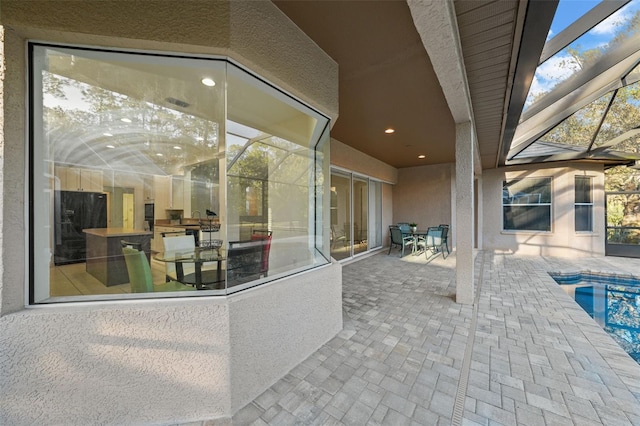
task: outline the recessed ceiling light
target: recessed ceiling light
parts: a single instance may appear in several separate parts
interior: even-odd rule
[[[203,85],[210,87],[212,87],[216,84],[214,80],[210,78],[203,78],[201,81]]]
[[[427,157],[425,156],[427,155],[422,154],[418,155],[418,157],[419,159],[423,159]]]
[[[162,157],[164,155],[161,153],[156,153],[156,156]]]
[[[131,123],[132,121],[131,119],[127,118],[121,118],[120,120],[123,122],[127,123]]]
[[[181,150],[182,148],[179,146],[174,146],[173,149],[177,150]]]
[[[102,134],[105,136],[110,137],[114,136],[112,135],[114,134],[107,132],[106,132]]]
[[[106,148],[110,149],[114,149],[116,147],[113,145],[106,145]]]
[[[391,134],[395,132],[396,131],[392,128],[388,128],[383,131],[387,134]]]

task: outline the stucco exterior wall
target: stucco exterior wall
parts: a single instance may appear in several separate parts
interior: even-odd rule
[[[70,1],[60,0],[2,0],[0,23],[18,32],[21,37],[43,41],[115,48],[141,49],[196,54],[223,55],[228,56],[330,116],[334,123],[338,116],[338,65],[296,26],[271,1],[261,0],[248,2],[196,0],[185,2],[177,0],[146,0],[142,2],[124,2],[117,0],[102,0],[98,2],[87,0]]]
[[[152,301],[129,303],[67,305],[28,310],[0,317],[0,425],[51,424],[132,424],[173,423],[229,417],[231,399],[226,384],[230,381],[228,307],[224,299],[207,298],[178,301]]]
[[[231,406],[233,413],[255,399],[255,388],[265,389],[274,384],[274,377],[279,378],[287,374],[290,369],[306,359],[307,355],[319,348],[319,341],[326,342],[335,336],[342,328],[342,287],[334,284],[342,281],[342,266],[338,263],[334,263],[329,267],[325,267],[320,271],[302,274],[294,279],[286,280],[277,286],[265,285],[240,294],[230,299],[229,312],[231,354],[230,358],[231,376]]]
[[[333,138],[331,140],[331,165],[341,167],[350,171],[360,173],[393,184],[397,183],[398,169],[359,151]]]
[[[416,222],[419,229],[425,229],[430,226],[436,226],[443,223],[451,224],[452,218],[452,201],[451,182],[453,178],[451,164],[443,164],[404,168],[398,170],[398,182],[393,189],[394,204],[393,209],[393,223],[404,222]]]
[[[544,168],[540,165],[528,167],[491,169],[483,171],[482,185],[483,203],[483,248],[521,254],[558,256],[567,257],[576,256],[583,257],[604,255],[605,241],[604,174],[603,165],[577,164]],[[505,179],[525,178],[523,177],[552,177],[552,232],[519,231],[502,231],[502,186]],[[593,176],[594,190],[594,233],[575,233],[574,203],[575,199],[574,180],[575,175]]]
[[[154,1],[136,2],[106,1],[25,1],[3,0],[0,21],[7,33],[0,49],[7,73],[0,75],[0,120],[1,198],[0,363],[0,424],[171,424],[213,419],[228,421],[239,404],[255,397],[341,329],[341,280],[340,265],[333,264],[279,280],[258,291],[222,298],[193,298],[162,300],[139,300],[103,303],[75,303],[25,308],[27,260],[25,211],[26,165],[26,88],[25,43],[28,38],[46,42],[197,54],[224,54],[336,120],[338,111],[337,65],[289,21],[271,2]],[[296,336],[304,334],[304,343],[296,345],[280,338],[278,350],[288,355],[279,357],[277,352],[260,348],[269,336]],[[242,318],[247,314],[259,314],[264,321]],[[244,368],[239,374],[233,368]]]

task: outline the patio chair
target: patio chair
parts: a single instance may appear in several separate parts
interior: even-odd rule
[[[390,248],[388,254],[389,255],[391,250],[394,245],[400,246],[401,250],[401,256],[403,258],[405,247],[411,246],[412,252],[415,252],[416,242],[415,238],[411,235],[403,234],[402,230],[397,226],[389,226],[391,239]]]
[[[396,226],[400,228],[403,234],[408,234],[411,232],[410,225],[409,223],[397,223]]]
[[[442,244],[446,247],[447,253],[447,254],[451,254],[448,246],[448,238],[449,228],[450,228],[448,224],[440,224],[439,227],[443,230],[442,235]],[[444,251],[443,253],[443,258],[444,256]]]
[[[434,255],[442,250],[443,258],[447,258],[446,257],[442,248],[445,238],[443,238],[443,235],[448,232],[448,227],[445,228],[435,227],[428,228],[426,236],[417,238],[416,245],[419,248],[423,248],[426,257],[428,258],[429,256],[428,252],[431,251]]]

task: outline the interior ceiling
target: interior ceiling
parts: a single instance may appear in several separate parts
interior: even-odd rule
[[[339,64],[339,117],[332,130],[333,138],[397,168],[455,162],[455,125],[432,65],[415,27],[408,5],[404,0],[381,1],[298,1],[275,0],[275,4],[299,27]],[[456,0],[455,5],[474,112],[483,168],[496,167],[506,94],[508,90],[514,33],[519,2],[480,0]],[[392,127],[397,131],[390,136],[384,133],[386,127]],[[418,154],[426,154],[426,159],[418,159]]]

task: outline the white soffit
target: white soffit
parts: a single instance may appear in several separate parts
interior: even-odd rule
[[[519,33],[524,17],[517,14],[524,9],[521,2],[499,1],[458,0],[454,2],[457,22],[471,100],[481,159],[484,168],[495,167],[501,141],[506,109],[509,99],[515,66],[514,60],[519,46]]]

